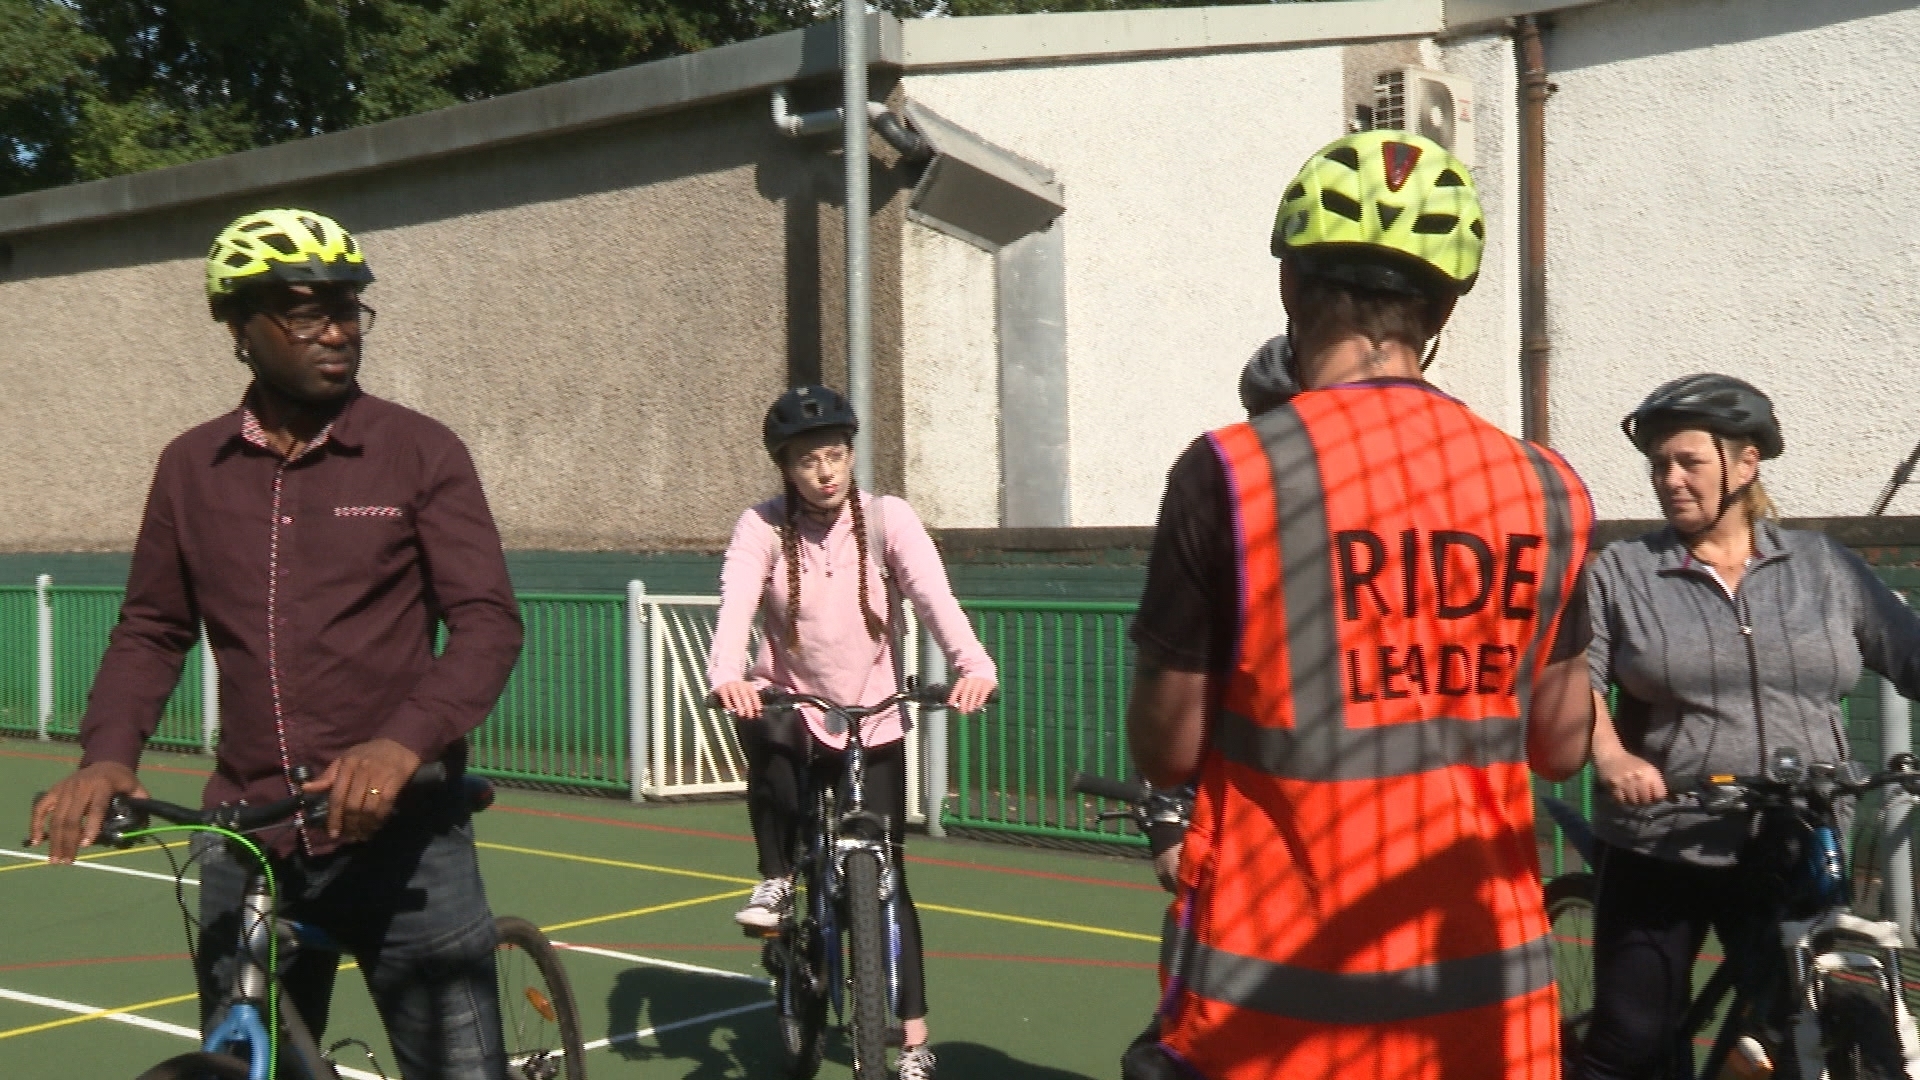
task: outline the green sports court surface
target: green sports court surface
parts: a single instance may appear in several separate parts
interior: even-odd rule
[[[495,912],[526,916],[560,942],[579,1003],[591,1079],[778,1077],[779,1053],[757,947],[740,936],[729,918],[752,884],[753,850],[739,802],[639,807],[611,800],[503,789],[494,808],[475,819],[483,868]],[[1156,996],[1154,965],[1163,901],[1143,860],[918,836],[909,841],[909,869],[926,939],[931,1024],[941,1080],[1096,1080],[1117,1075],[1120,1051],[1145,1022]],[[183,922],[165,855],[150,846],[127,852],[90,851],[80,867],[50,867],[23,847],[29,800],[71,770],[78,752],[68,744],[0,739],[0,1076],[132,1077],[162,1058],[196,1048],[196,1013]],[[356,973],[343,969],[325,1045],[350,1035],[376,1046],[384,1069],[393,1063]],[[205,758],[150,753],[141,774],[154,796],[195,806],[209,764]],[[850,1076],[845,1040],[830,1039],[823,1080]],[[350,1048],[341,1059],[354,1076],[377,1077]]]

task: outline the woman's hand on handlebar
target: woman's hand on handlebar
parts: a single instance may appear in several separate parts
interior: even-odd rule
[[[963,713],[976,712],[984,706],[996,687],[996,683],[992,680],[973,676],[963,676],[954,683],[947,700],[947,706]]]
[[[1656,766],[1631,753],[1624,752],[1594,761],[1596,773],[1615,799],[1623,805],[1633,807],[1650,805],[1668,797],[1669,791],[1663,775]]]
[[[713,692],[721,708],[739,718],[750,719],[760,717],[762,706],[759,689],[749,681],[741,680],[717,686]]]
[[[109,800],[116,795],[130,795],[145,799],[149,794],[128,766],[113,762],[96,762],[74,772],[55,785],[33,807],[28,838],[29,846],[36,846],[44,840],[50,840],[49,863],[71,864],[80,849],[94,843],[106,818]]]

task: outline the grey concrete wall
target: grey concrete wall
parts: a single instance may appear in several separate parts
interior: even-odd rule
[[[1783,422],[1788,452],[1762,474],[1788,516],[1861,515],[1920,436],[1913,343],[1920,334],[1920,218],[1911,212],[1920,130],[1904,120],[1904,106],[1920,97],[1920,11],[1904,0],[1622,0],[1561,15],[1548,37],[1548,63],[1560,91],[1548,104],[1549,289],[1554,352],[1553,433],[1594,490],[1601,517],[1650,517],[1658,513],[1640,459],[1618,430],[1618,421],[1661,381],[1694,371],[1718,370],[1750,379],[1774,397]],[[1909,488],[1893,501],[1889,514],[1920,513],[1920,493]]]
[[[758,95],[660,117],[451,156],[288,190],[13,236],[11,270],[0,283],[0,371],[9,390],[0,429],[0,501],[15,509],[0,524],[0,550],[97,550],[129,547],[154,458],[176,432],[234,406],[246,381],[221,327],[205,317],[200,260],[211,237],[233,214],[262,205],[309,205],[334,215],[359,236],[380,280],[365,295],[380,317],[366,344],[365,387],[448,422],[472,447],[509,547],[587,549],[712,548],[744,505],[778,487],[758,442],[761,412],[793,374],[817,377],[840,339],[838,270],[839,224],[837,168],[819,140],[795,143],[776,134]],[[886,284],[874,323],[879,423],[899,440],[899,290]],[[876,266],[896,265],[900,217],[896,204],[876,221]],[[886,451],[882,487],[899,487],[898,449]],[[880,170],[875,198],[898,202]]]

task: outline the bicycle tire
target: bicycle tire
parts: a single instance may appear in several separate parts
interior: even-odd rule
[[[500,1014],[510,1080],[585,1080],[584,1050],[575,998],[557,951],[543,931],[529,921],[512,915],[495,918],[499,942],[496,954]]]
[[[818,930],[809,915],[802,914],[784,924],[778,937],[763,945],[762,962],[772,979],[778,1030],[787,1080],[813,1080],[822,1061],[828,1004]],[[804,883],[795,899],[796,912],[809,912]]]
[[[1544,896],[1553,947],[1555,980],[1558,987],[1562,1030],[1563,1054],[1568,1054],[1584,1037],[1594,1004],[1593,944],[1595,879],[1591,873],[1578,872],[1559,876],[1546,884]]]
[[[204,1052],[193,1052],[176,1056],[141,1073],[137,1080],[248,1080],[249,1068],[245,1061],[229,1055]]]
[[[855,850],[846,854],[844,862],[844,882],[847,917],[848,984],[850,999],[850,1035],[854,1053],[853,1072],[855,1080],[886,1080],[885,1056],[889,1023],[889,1001],[886,958],[887,945],[880,892],[880,872],[878,856],[872,851]]]
[[[1906,1080],[1907,1074],[1897,1032],[1897,1022],[1879,986],[1828,979],[1823,991],[1820,1018],[1829,1080]]]

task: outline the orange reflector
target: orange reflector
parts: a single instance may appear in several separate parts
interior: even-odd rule
[[[1734,774],[1719,774],[1708,777],[1710,782],[1716,784],[1731,784],[1735,779]]]
[[[529,986],[524,989],[524,995],[533,1008],[548,1022],[557,1022],[557,1014],[551,1002],[544,993],[536,987]]]

